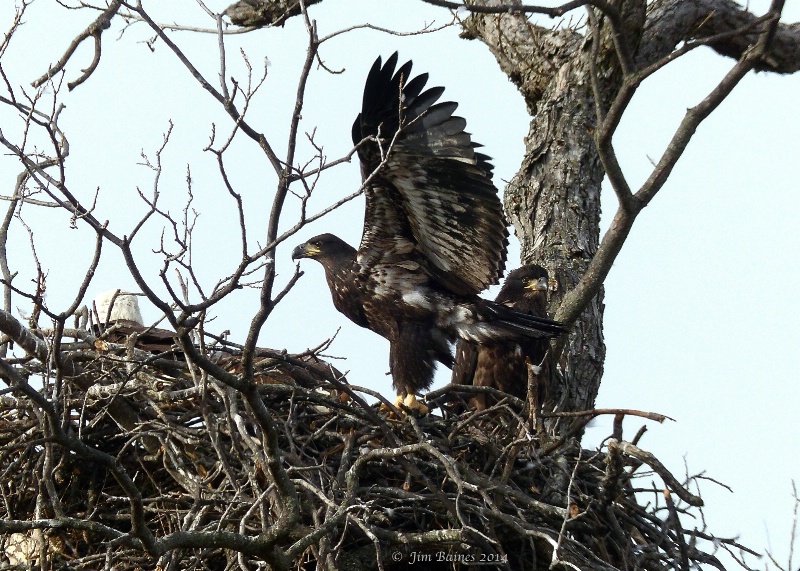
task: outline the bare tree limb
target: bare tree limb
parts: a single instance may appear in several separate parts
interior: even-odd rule
[[[582,278],[564,298],[555,316],[559,320],[570,322],[576,319],[599,290],[628,235],[638,214],[663,186],[702,121],[710,115],[725,99],[744,76],[755,68],[768,52],[777,29],[783,2],[774,2],[769,14],[769,18],[762,28],[757,41],[752,47],[713,90],[696,106],[688,110],[661,158],[645,183],[631,198],[611,145],[611,139],[619,118],[631,99],[639,83],[639,78],[635,77],[626,80],[605,120],[596,131],[596,143],[600,158],[604,165],[610,181],[620,197],[620,206],[608,230]],[[595,98],[599,99],[603,95],[595,92]]]
[[[79,45],[89,37],[93,37],[95,49],[93,59],[89,66],[83,70],[83,74],[76,80],[68,84],[69,91],[86,81],[98,66],[101,54],[101,34],[110,27],[112,20],[119,10],[122,4],[121,0],[112,0],[108,6],[95,21],[72,41],[63,55],[46,73],[32,83],[33,87],[39,87],[63,70],[65,66]]]

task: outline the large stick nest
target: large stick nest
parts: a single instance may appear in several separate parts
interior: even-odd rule
[[[11,363],[17,373],[3,373],[11,388],[0,398],[1,560],[23,570],[46,559],[54,569],[258,569],[261,558],[248,541],[268,537],[272,566],[305,569],[391,569],[418,562],[425,568],[460,568],[474,562],[501,569],[547,569],[554,563],[577,569],[687,569],[698,562],[721,566],[711,550],[713,546],[740,547],[730,540],[709,541],[699,509],[703,500],[688,491],[691,478],[680,483],[651,455],[622,439],[620,414],[614,436],[599,452],[582,449],[573,437],[552,437],[546,428],[549,418],[531,423],[514,397],[499,398],[492,407],[478,413],[465,407],[457,386],[436,391],[432,414],[422,418],[387,413],[363,401],[364,392],[349,386],[333,368],[313,355],[291,356],[265,350],[256,361],[254,381],[257,396],[269,412],[279,451],[277,468],[264,426],[243,394],[188,363],[88,337],[61,355],[73,364],[71,376],[30,357]],[[283,534],[271,535],[291,509],[290,499],[276,482],[276,468],[290,478],[298,500],[297,517]],[[236,352],[218,352],[211,360],[234,374],[241,367]],[[157,548],[147,548],[147,533],[153,536]]]

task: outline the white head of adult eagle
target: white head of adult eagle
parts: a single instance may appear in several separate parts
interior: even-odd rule
[[[101,324],[120,322],[131,322],[143,327],[144,325],[138,302],[138,296],[130,292],[114,289],[97,295],[93,301],[97,311],[97,316]],[[110,314],[108,308],[111,307]]]

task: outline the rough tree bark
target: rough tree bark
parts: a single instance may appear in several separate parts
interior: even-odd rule
[[[591,8],[588,31],[562,28],[551,29],[532,24],[524,13],[474,13],[463,21],[465,37],[483,40],[525,99],[531,118],[522,166],[505,190],[505,208],[522,246],[522,261],[538,263],[548,268],[556,283],[550,306],[551,314],[572,323],[572,332],[561,356],[559,378],[550,379],[543,412],[592,409],[600,386],[604,360],[602,279],[595,284],[596,293],[581,308],[564,304],[565,294],[573,290],[585,275],[599,248],[600,192],[606,171],[598,150],[598,104],[604,115],[619,94],[624,82],[639,81],[636,74],[673,53],[682,42],[706,42],[720,54],[737,59],[745,56],[756,40],[756,17],[729,0],[684,1],[664,0],[648,5],[644,0],[611,1],[608,6],[618,14],[614,19]],[[800,63],[798,27],[779,25],[769,52],[754,68],[782,73],[793,73]],[[630,53],[632,68],[622,71],[619,53]],[[501,4],[493,0],[474,3],[489,10]],[[596,45],[591,33],[600,29]],[[650,195],[635,210],[647,205]]]
[[[589,50],[583,49],[586,39],[572,29],[551,31],[532,25],[523,14],[475,15],[465,21],[466,35],[483,40],[498,60],[503,70],[520,89],[532,116],[523,164],[504,192],[506,211],[521,243],[523,261],[537,263],[549,269],[555,285],[549,311],[554,314],[566,290],[571,290],[584,273],[598,246],[600,214],[600,187],[604,173],[597,154],[586,150],[593,148],[591,127],[595,122],[590,80]],[[552,379],[544,404],[544,411],[591,409],[599,387],[605,354],[602,330],[602,290],[575,323],[561,363],[563,375],[561,382]],[[612,62],[607,62],[608,91],[618,86],[619,78]]]

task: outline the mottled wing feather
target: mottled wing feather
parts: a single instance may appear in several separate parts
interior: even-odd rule
[[[496,197],[494,186],[483,184],[483,180],[474,174],[478,167],[468,164],[452,166],[453,161],[432,160],[415,162],[406,155],[396,156],[386,171],[405,200],[403,204],[412,232],[421,252],[432,264],[431,271],[434,278],[457,294],[475,294],[497,281],[503,270],[507,240],[500,202],[486,199]]]
[[[442,87],[423,90],[427,77],[423,75],[410,79],[411,61],[394,71],[398,57],[394,53],[381,68],[379,57],[368,76],[361,112],[353,126],[353,140],[357,143],[369,136],[380,135],[381,147],[373,142],[360,146],[359,151],[364,178],[372,176],[365,190],[367,202],[364,233],[359,251],[359,262],[383,263],[395,258],[411,243],[427,262],[426,271],[440,284],[456,294],[476,294],[497,281],[504,270],[507,232],[501,204],[491,178],[491,167],[486,156],[475,152],[477,145],[465,131],[466,121],[452,114],[458,105],[452,102],[436,103],[443,91]],[[405,218],[404,223],[393,220],[398,216]]]
[[[397,193],[390,187],[378,179],[366,189],[367,198],[366,202],[364,230],[360,247],[357,254],[357,261],[363,267],[373,268],[378,263],[400,262],[409,258],[409,254],[415,249],[416,243],[409,222]]]
[[[455,384],[468,385],[473,384],[473,380],[476,368],[478,356],[478,350],[475,344],[464,341],[458,341],[456,348],[455,362],[452,371],[451,383]]]

